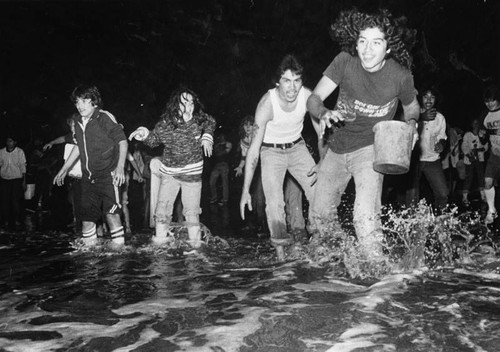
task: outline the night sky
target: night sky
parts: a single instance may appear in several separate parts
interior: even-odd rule
[[[198,93],[207,111],[227,130],[236,131],[239,120],[247,114],[252,114],[259,99],[271,85],[272,74],[284,53],[294,53],[302,60],[306,71],[305,84],[312,89],[328,64],[340,50],[330,38],[328,28],[340,10],[355,6],[364,10],[373,10],[379,7],[389,8],[395,15],[406,15],[411,27],[418,30],[418,41],[414,51],[414,73],[417,89],[432,83],[440,88],[444,97],[441,109],[450,124],[465,127],[482,109],[481,88],[500,77],[500,57],[498,51],[500,40],[500,1],[484,0],[383,0],[350,1],[316,0],[166,0],[162,1],[30,1],[0,2],[1,86],[0,102],[2,114],[0,120],[2,135],[11,130],[19,133],[21,145],[37,134],[48,140],[65,132],[64,119],[75,110],[67,97],[78,83],[94,83],[100,88],[106,109],[112,112],[125,126],[128,133],[140,125],[153,127],[171,91],[181,84],[189,86]]]

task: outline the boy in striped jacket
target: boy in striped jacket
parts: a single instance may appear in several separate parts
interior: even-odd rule
[[[127,140],[122,127],[111,113],[101,109],[102,105],[101,95],[97,87],[92,85],[79,85],[72,91],[71,99],[79,113],[73,117],[74,123],[74,137],[76,144],[62,167],[54,179],[54,184],[61,186],[65,178],[77,159],[81,160],[82,174],[82,195],[81,199],[82,223],[82,235],[85,245],[92,246],[97,243],[97,228],[96,224],[102,217],[105,212],[112,240],[112,245],[119,247],[124,246],[124,231],[121,221],[122,204],[119,195],[119,188],[125,181],[124,167],[128,148]]]

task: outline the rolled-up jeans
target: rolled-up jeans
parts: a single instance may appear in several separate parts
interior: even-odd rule
[[[169,175],[162,174],[161,176],[159,192],[155,210],[155,219],[157,232],[161,227],[162,231],[156,235],[167,236],[163,229],[167,229],[171,222],[173,212],[176,198],[180,190],[181,192],[181,198],[183,206],[183,214],[186,220],[186,224],[188,228],[191,226],[199,226],[199,216],[201,213],[200,201],[201,197],[202,181],[192,182],[182,181]]]
[[[268,225],[271,237],[271,243],[274,245],[288,245],[293,243],[293,239],[287,230],[283,186],[285,175],[287,171],[294,177],[304,191],[307,199],[311,204],[314,193],[314,188],[311,184],[312,179],[307,175],[313,167],[315,163],[303,140],[287,149],[271,147],[262,147],[260,152],[261,160],[261,169],[263,189],[266,201],[266,212]]]
[[[359,242],[367,248],[374,244],[379,249],[377,244],[381,239],[381,223],[380,219],[381,205],[381,198],[383,183],[383,174],[377,172],[373,169],[374,153],[374,147],[371,145],[352,152],[342,154],[338,154],[329,149],[319,167],[314,198],[310,215],[314,224],[314,228],[321,233],[329,227],[324,225],[338,220],[338,207],[341,202],[341,198],[351,178],[354,178],[356,192],[353,213],[354,226]]]

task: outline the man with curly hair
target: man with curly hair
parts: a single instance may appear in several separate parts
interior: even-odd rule
[[[342,47],[342,52],[338,54],[324,72],[307,103],[308,109],[313,116],[320,119],[320,133],[324,134],[326,128],[331,128],[332,132],[328,138],[329,149],[317,168],[318,176],[311,213],[317,231],[322,235],[321,230],[337,220],[337,208],[340,204],[342,195],[352,177],[354,178],[356,194],[354,205],[354,226],[362,251],[374,260],[383,259],[380,215],[383,175],[373,170],[374,152],[374,125],[381,121],[394,119],[399,101],[403,104],[404,120],[411,124],[415,133],[415,125],[419,115],[419,105],[417,101],[413,78],[410,71],[411,61],[410,49],[414,43],[415,32],[406,27],[405,18],[395,18],[386,10],[381,10],[375,14],[364,13],[353,9],[341,13],[331,28],[334,37]],[[324,100],[334,92],[339,87],[338,98],[334,109],[325,108]]]

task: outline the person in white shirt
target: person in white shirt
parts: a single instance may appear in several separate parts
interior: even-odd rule
[[[21,225],[20,221],[22,214],[21,204],[22,204],[24,190],[26,189],[26,182],[25,178],[26,172],[26,159],[24,151],[17,146],[17,139],[10,134],[6,139],[6,147],[0,150],[0,176],[2,208],[1,217],[1,222],[0,226],[8,225],[9,229],[15,229]]]
[[[488,209],[486,216],[484,220],[486,224],[492,224],[497,216],[497,212],[495,204],[495,188],[494,186],[500,175],[500,91],[497,86],[490,86],[485,89],[483,96],[483,100],[488,110],[488,112],[484,120],[484,125],[489,132],[489,135],[491,150],[487,163],[485,173],[485,193]]]
[[[422,106],[420,120],[418,128],[419,132],[419,161],[414,170],[412,182],[413,197],[412,202],[419,201],[419,184],[423,173],[432,190],[434,197],[434,205],[437,210],[442,210],[447,206],[449,190],[442,166],[440,155],[443,151],[445,147],[447,137],[446,132],[446,121],[444,117],[435,107],[438,93],[435,88],[430,88],[423,91],[421,98],[422,102]]]
[[[240,203],[240,216],[245,220],[245,207],[252,211],[252,198],[250,192],[251,183],[260,157],[263,186],[266,202],[266,214],[271,237],[271,243],[276,249],[278,260],[283,260],[285,256],[285,247],[290,246],[297,241],[287,229],[283,185],[287,171],[298,181],[307,198],[311,203],[314,192],[314,175],[308,176],[315,166],[315,162],[308,149],[302,135],[304,120],[307,110],[306,103],[311,91],[303,86],[302,76],[303,68],[294,55],[286,55],[278,67],[275,86],[267,91],[260,100],[256,110],[253,137],[246,157],[244,175],[244,181]],[[319,127],[313,119],[313,126]]]

